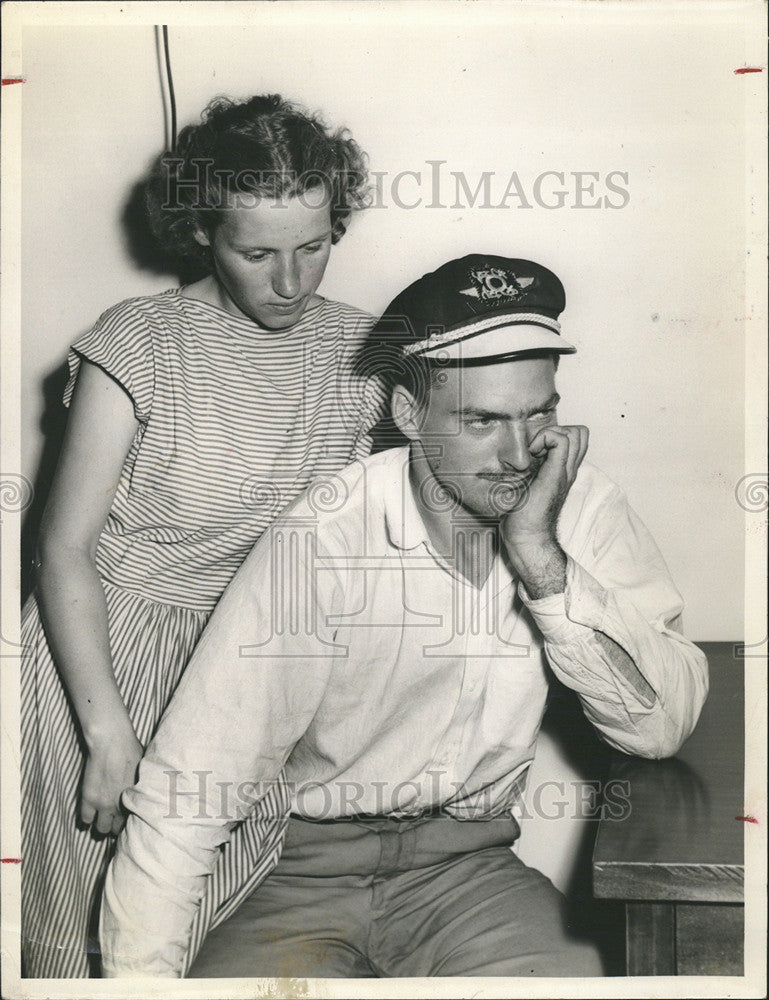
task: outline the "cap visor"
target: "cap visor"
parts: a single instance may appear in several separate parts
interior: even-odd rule
[[[577,348],[568,343],[559,335],[541,326],[530,324],[511,324],[467,336],[454,342],[445,343],[422,352],[415,352],[418,356],[457,360],[469,360],[504,356],[532,351],[552,351],[560,353],[575,353]],[[462,331],[457,331],[458,339],[462,336]]]

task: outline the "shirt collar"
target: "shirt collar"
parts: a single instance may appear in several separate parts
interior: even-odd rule
[[[389,449],[382,467],[384,475],[380,487],[388,538],[392,545],[402,550],[412,550],[423,544],[451,576],[456,572],[434,553],[426,527],[417,507],[409,479],[410,455],[410,446]],[[490,580],[495,594],[500,594],[513,584],[513,578],[503,559],[497,554],[491,571]],[[458,577],[465,584],[464,578]]]
[[[429,544],[429,536],[414,499],[409,479],[410,455],[410,446],[403,446],[389,451],[384,467],[384,481],[382,485],[382,492],[387,530],[389,539],[393,545],[400,549],[407,550],[417,548],[421,543]]]

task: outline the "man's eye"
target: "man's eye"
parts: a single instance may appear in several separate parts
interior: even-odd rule
[[[323,241],[319,243],[310,245],[304,248],[306,252],[312,254],[317,253],[323,248],[324,244]]]
[[[555,413],[555,408],[550,408],[544,410],[538,411],[531,415],[530,419],[539,420],[545,419],[550,417]]]
[[[488,417],[482,417],[478,418],[473,418],[465,422],[468,426],[475,429],[488,429],[496,423],[496,419]]]
[[[266,252],[256,252],[249,254],[245,254],[244,257],[248,262],[257,262],[262,261],[266,259],[268,255]]]

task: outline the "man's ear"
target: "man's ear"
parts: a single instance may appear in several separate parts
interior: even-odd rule
[[[393,421],[401,432],[410,440],[417,440],[420,436],[423,411],[411,393],[403,386],[396,384],[393,389],[391,399],[391,410]]]
[[[197,226],[193,234],[195,240],[202,246],[211,246],[210,240],[208,234],[204,230]]]

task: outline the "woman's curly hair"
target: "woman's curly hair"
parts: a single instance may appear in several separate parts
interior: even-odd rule
[[[212,269],[210,247],[200,245],[194,237],[197,229],[212,234],[234,195],[245,194],[271,198],[300,196],[309,189],[325,188],[330,209],[333,243],[340,241],[352,212],[367,206],[367,158],[345,128],[331,132],[317,115],[309,114],[279,95],[261,95],[239,103],[224,97],[215,98],[203,112],[200,125],[189,125],[180,132],[175,152],[165,152],[157,161],[147,184],[146,201],[152,232],[164,248],[174,256]],[[310,203],[318,205],[315,195]]]

